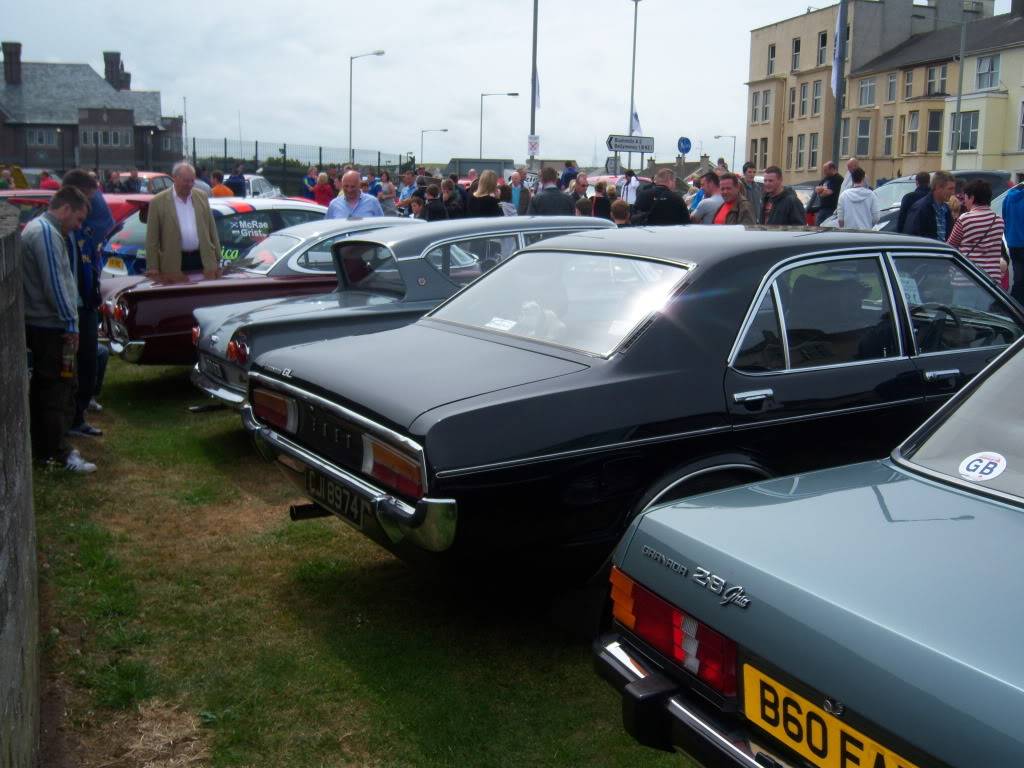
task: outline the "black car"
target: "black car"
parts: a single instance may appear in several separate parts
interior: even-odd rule
[[[953,249],[935,241],[884,234],[726,227],[597,230],[553,239],[522,250],[414,324],[394,331],[278,349],[256,359],[243,418],[263,451],[299,482],[315,505],[296,508],[293,516],[334,513],[403,558],[501,567],[503,555],[527,554],[533,563],[551,556],[579,573],[603,563],[630,520],[650,504],[761,478],[882,456],[1023,331],[1024,315]]]

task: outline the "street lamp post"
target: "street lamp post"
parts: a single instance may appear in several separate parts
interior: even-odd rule
[[[59,143],[60,143],[61,157],[61,174],[63,175],[66,169],[65,166],[65,159],[64,136],[63,131],[61,127],[57,127],[56,131]]]
[[[715,135],[715,139],[729,138],[732,139],[732,164],[730,167],[730,171],[734,173],[736,172],[735,166],[736,162],[736,135]]]
[[[631,0],[634,4],[634,19],[633,40],[630,93],[630,106],[628,120],[628,136],[634,135],[633,126],[633,116],[635,112],[635,80],[636,58],[637,25],[638,19],[638,8],[640,0]],[[631,152],[629,152],[627,161],[630,167],[632,167]]]
[[[439,129],[421,129],[420,156],[420,162],[425,164],[424,153],[424,134],[428,132],[448,132],[448,128],[443,128]]]
[[[353,93],[353,63],[355,59],[371,56],[381,56],[385,54],[385,50],[376,50],[372,52],[350,56],[349,108],[349,133],[348,140],[350,152],[350,163],[354,164],[354,149],[352,145]]]
[[[491,92],[489,93],[481,93],[480,98],[480,117],[479,140],[479,158],[483,157],[482,147],[483,127],[483,111],[484,97],[489,96],[497,96],[518,97],[518,92]]]

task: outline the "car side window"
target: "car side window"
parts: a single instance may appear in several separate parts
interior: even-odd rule
[[[532,232],[524,233],[525,244],[528,246],[556,236],[567,234],[570,230],[561,230],[559,231],[537,232]]]
[[[924,353],[961,349],[1007,345],[1020,336],[1022,330],[1005,301],[993,291],[987,290],[978,279],[951,259],[939,257],[916,256],[912,257],[895,257],[894,262],[899,282],[909,313],[918,351]]]
[[[795,369],[893,357],[900,355],[891,306],[878,259],[873,256],[811,263],[795,267],[782,274],[778,279],[791,368]]]
[[[324,219],[324,214],[318,211],[287,209],[283,209],[277,211],[281,219],[282,227],[288,227],[313,221]]]
[[[735,360],[735,367],[740,370],[764,372],[785,369],[785,360],[777,309],[772,291],[767,291],[758,307]]]
[[[471,238],[441,245],[429,250],[424,257],[429,264],[457,284],[466,285],[508,257],[518,249],[518,241],[515,235],[498,235],[496,236]]]
[[[164,177],[153,177],[150,183],[151,189],[154,194],[170,187],[171,183],[169,179]]]
[[[218,234],[222,248],[222,259],[226,261],[232,261],[241,257],[255,244],[266,238],[274,229],[271,211],[262,210],[223,216],[215,218]]]
[[[298,257],[296,263],[300,268],[322,272],[332,273],[336,270],[331,249],[334,244],[350,236],[351,233],[344,233],[328,239],[320,241],[309,248]]]

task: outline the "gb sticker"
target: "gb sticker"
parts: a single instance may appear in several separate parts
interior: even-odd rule
[[[999,476],[1005,469],[1007,463],[1005,457],[998,453],[992,452],[979,452],[967,457],[960,463],[958,471],[961,476],[969,481],[980,482],[991,480]]]

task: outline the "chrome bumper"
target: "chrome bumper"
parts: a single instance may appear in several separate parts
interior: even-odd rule
[[[710,768],[785,768],[793,763],[754,742],[740,715],[725,715],[699,697],[688,692],[676,682],[660,672],[616,634],[603,636],[593,643],[596,672],[622,694],[622,720],[626,731],[642,745],[664,750],[677,749],[690,755],[701,765]]]
[[[138,363],[143,354],[146,342],[142,341],[133,341],[123,342],[111,339],[110,344],[111,351],[126,361],[132,363]]]
[[[192,384],[212,397],[233,408],[240,408],[245,402],[245,395],[223,386],[201,371],[198,363],[193,367],[190,377]]]
[[[244,426],[254,437],[262,455],[294,473],[303,473],[300,484],[305,488],[304,469],[311,469],[322,474],[368,502],[378,524],[391,542],[397,544],[405,540],[427,551],[440,552],[451,547],[455,536],[457,516],[457,505],[455,499],[439,499],[423,498],[412,506],[346,470],[329,463],[256,420],[250,405],[244,404],[240,410]]]

